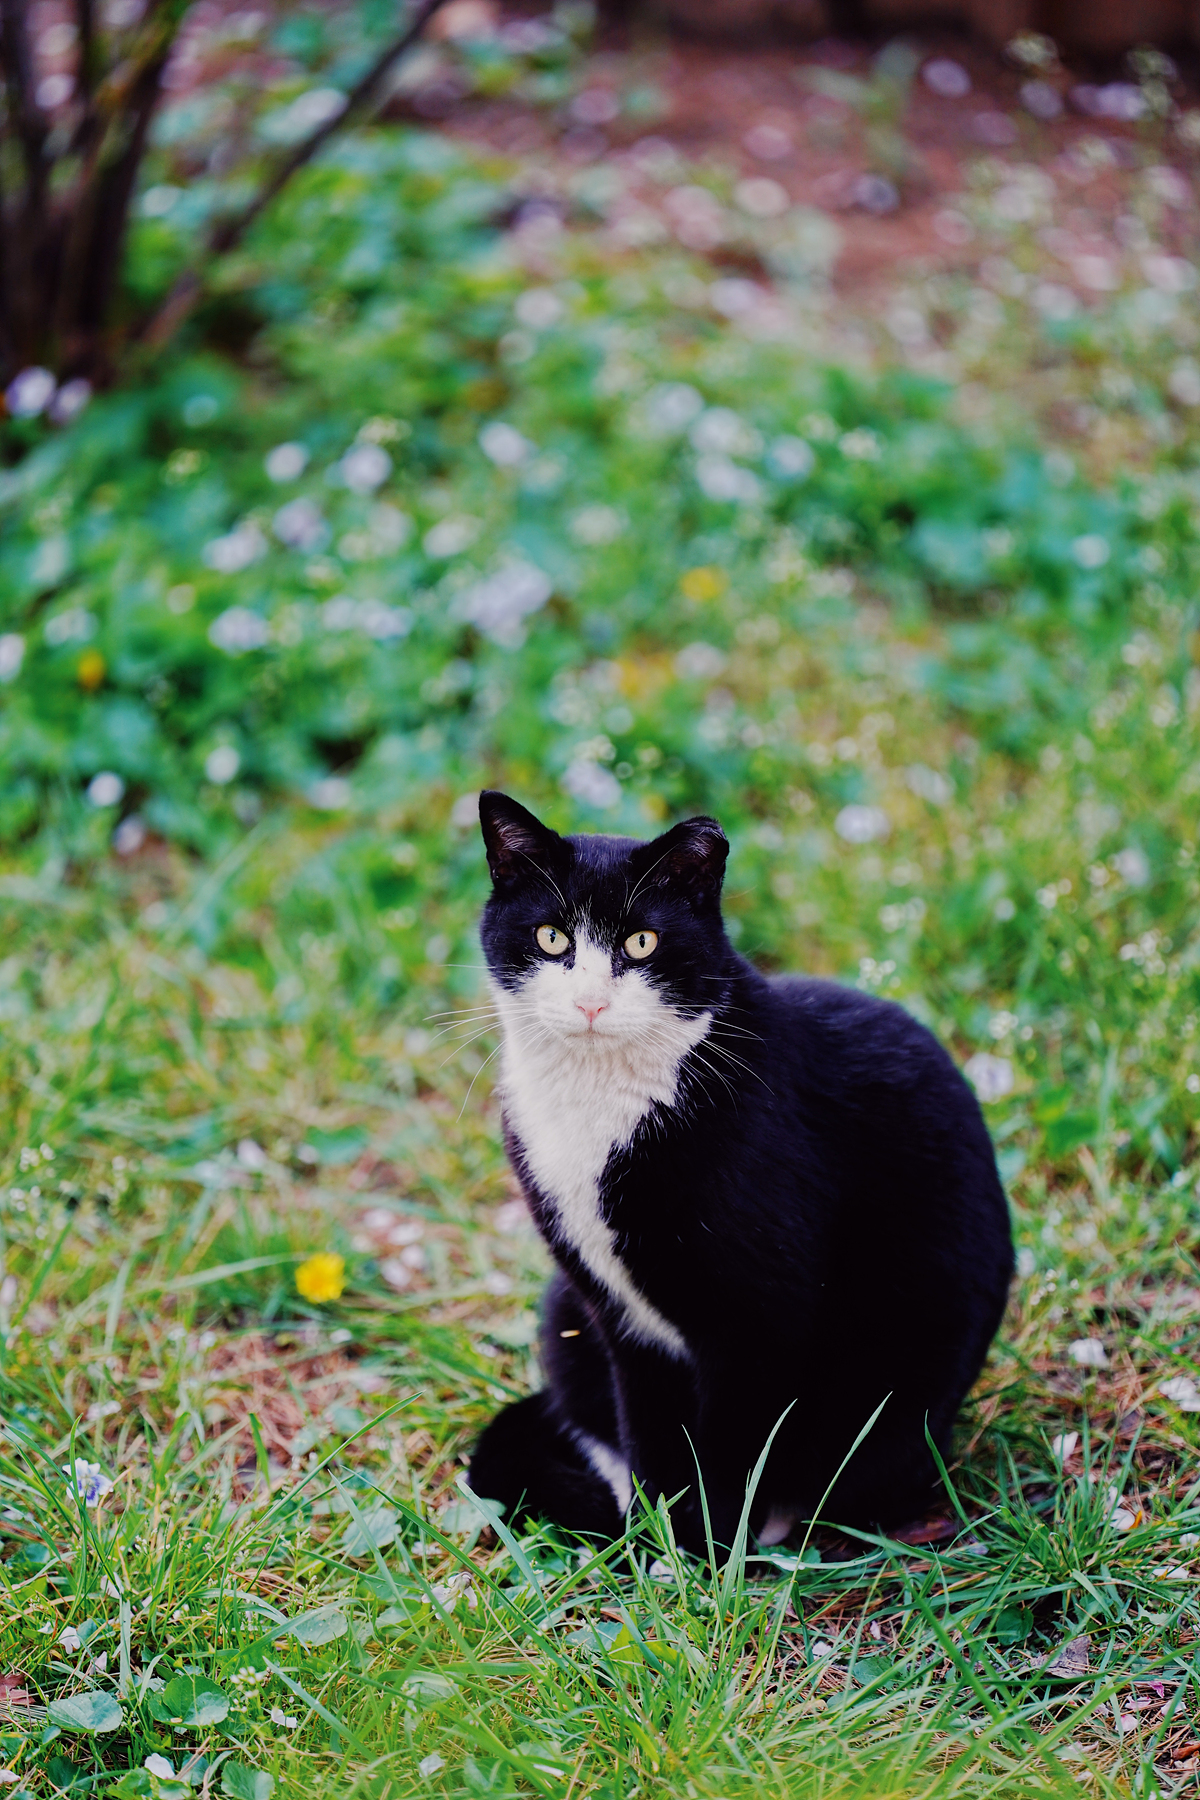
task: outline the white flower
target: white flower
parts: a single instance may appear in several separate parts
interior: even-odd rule
[[[1068,1348],[1069,1358],[1078,1366],[1097,1369],[1108,1367],[1108,1357],[1104,1345],[1099,1339],[1089,1338],[1073,1341]]]
[[[864,172],[855,180],[851,189],[851,196],[854,204],[877,216],[882,216],[895,211],[899,204],[900,196],[895,184],[886,177],[872,172]]]
[[[293,1730],[298,1726],[298,1717],[291,1715],[287,1715],[280,1707],[272,1707],[268,1715],[272,1723],[284,1729]]]
[[[886,837],[890,830],[890,821],[887,814],[877,806],[852,804],[841,808],[834,821],[834,830],[845,841],[852,844],[864,844]]]
[[[144,218],[159,218],[167,216],[182,196],[184,190],[175,185],[163,183],[154,185],[145,191],[141,197],[139,210]]]
[[[167,1758],[157,1753],[153,1753],[144,1760],[143,1767],[152,1775],[165,1780],[174,1780],[175,1776],[173,1765]]]
[[[1073,1431],[1056,1435],[1051,1441],[1051,1451],[1058,1462],[1065,1463],[1072,1455],[1079,1441],[1079,1434]]]
[[[86,791],[89,802],[97,808],[105,808],[118,804],[125,793],[125,784],[122,778],[112,771],[102,771],[93,777]]]
[[[879,459],[882,453],[882,443],[878,435],[868,428],[862,427],[846,433],[839,439],[839,448],[843,455],[853,460],[875,461]]]
[[[527,290],[518,297],[514,310],[517,318],[521,324],[535,330],[545,329],[557,324],[562,317],[565,309],[562,300],[549,288],[540,287]]]
[[[769,298],[766,290],[757,283],[742,277],[723,277],[710,284],[708,292],[709,300],[714,310],[729,319],[747,318],[758,310]]]
[[[593,761],[580,758],[571,763],[562,777],[560,785],[565,792],[585,805],[606,811],[618,806],[622,796],[620,782],[610,771]]]
[[[38,83],[35,92],[35,98],[39,107],[46,111],[52,111],[66,103],[74,92],[75,86],[74,78],[65,72],[58,72],[47,76]]]
[[[432,1598],[447,1610],[453,1610],[460,1598],[464,1599],[471,1610],[476,1609],[477,1599],[473,1589],[471,1574],[466,1571],[460,1571],[450,1577],[443,1583],[434,1584],[431,1589]]]
[[[705,680],[714,679],[722,673],[726,666],[726,657],[720,649],[704,641],[697,641],[683,647],[674,658],[675,673],[682,679],[693,680]]]
[[[980,1100],[986,1103],[994,1102],[1004,1097],[1012,1091],[1014,1083],[1013,1065],[1010,1060],[984,1052],[978,1052],[970,1058],[964,1066],[964,1073],[975,1089]]]
[[[681,433],[704,408],[704,399],[695,387],[685,383],[666,383],[653,388],[646,397],[642,410],[645,424],[654,435],[671,436]]]
[[[494,421],[480,429],[478,441],[484,453],[496,466],[505,468],[516,467],[527,461],[534,448],[533,444],[511,425],[500,421]]]
[[[1058,118],[1063,113],[1063,100],[1057,89],[1046,81],[1034,79],[1021,84],[1019,96],[1023,106],[1034,117],[1044,122]]]
[[[48,408],[48,415],[54,424],[66,425],[72,422],[87,406],[92,396],[92,384],[85,378],[79,377],[67,382],[57,391]]]
[[[962,98],[971,92],[972,84],[969,72],[959,63],[947,57],[936,57],[925,64],[922,70],[922,79],[932,92],[943,98]]]
[[[95,634],[96,617],[81,607],[72,607],[47,619],[44,629],[44,637],[47,644],[55,648],[71,641],[85,641]]]
[[[624,529],[624,521],[621,514],[615,508],[605,505],[594,505],[583,508],[574,514],[569,522],[569,530],[577,542],[587,545],[601,545],[613,542],[621,536]]]
[[[1052,320],[1064,320],[1073,316],[1077,310],[1078,303],[1071,289],[1059,283],[1041,282],[1034,289],[1031,297],[1034,308],[1046,318]]]
[[[1197,283],[1197,270],[1183,258],[1157,253],[1142,257],[1143,273],[1151,286],[1161,292],[1177,294],[1193,289]]]
[[[1104,537],[1098,534],[1084,534],[1074,539],[1071,548],[1074,559],[1081,568],[1091,570],[1104,566],[1109,560],[1111,553],[1110,545]]]
[[[350,802],[352,790],[348,781],[339,777],[326,777],[315,782],[307,791],[306,797],[310,805],[318,810],[335,811],[344,809]]]
[[[9,1768],[2,1768],[0,1771],[0,1784],[16,1784],[20,1779],[19,1775],[13,1770]]]
[[[780,478],[795,480],[804,479],[812,472],[816,458],[811,446],[803,438],[785,433],[773,440],[768,451],[768,463],[772,472]]]
[[[520,627],[525,617],[539,610],[551,596],[554,585],[549,575],[531,563],[517,561],[501,569],[495,574],[475,584],[459,597],[455,608],[459,617],[475,625],[486,635],[502,645],[515,646],[520,640]]]
[[[778,182],[767,176],[743,178],[734,188],[734,200],[741,209],[753,217],[762,218],[778,217],[787,212],[791,203],[787,190]]]
[[[373,492],[386,481],[392,470],[392,459],[380,445],[368,441],[356,445],[346,453],[335,467],[342,483],[352,491],[362,494]]]
[[[70,542],[64,534],[56,534],[41,540],[30,559],[29,567],[32,578],[38,585],[49,586],[59,581],[68,568],[70,561]]]
[[[692,425],[688,435],[692,444],[698,452],[729,456],[743,456],[756,454],[761,448],[761,440],[757,431],[736,412],[726,407],[711,407],[702,412]]]
[[[39,366],[30,366],[19,372],[5,390],[5,400],[10,415],[20,418],[35,417],[44,411],[54,394],[57,385],[54,375],[48,370]]]
[[[147,830],[144,820],[136,814],[132,814],[119,823],[113,834],[113,848],[117,854],[124,857],[132,855],[142,848],[147,836]]]
[[[11,682],[19,673],[24,659],[25,649],[25,638],[17,633],[0,633],[0,682]]]
[[[384,1258],[379,1264],[379,1272],[386,1284],[394,1290],[401,1291],[412,1284],[412,1269],[398,1256]]]
[[[81,1642],[78,1630],[73,1626],[66,1626],[59,1635],[58,1643],[69,1653],[77,1653],[81,1647]]]
[[[221,613],[211,624],[207,636],[213,645],[231,655],[239,655],[262,647],[268,643],[270,635],[267,621],[246,607],[234,606]]]
[[[273,448],[266,457],[264,467],[269,479],[276,484],[281,484],[297,479],[304,471],[309,460],[309,453],[301,443],[285,442]]]
[[[319,509],[311,499],[298,498],[277,509],[273,521],[273,530],[280,541],[289,547],[305,553],[310,553],[322,547],[328,541],[329,529]]]
[[[1192,1378],[1185,1375],[1180,1375],[1169,1379],[1159,1384],[1159,1393],[1176,1404],[1183,1412],[1200,1412],[1200,1391]]]
[[[431,1753],[421,1760],[418,1766],[418,1772],[422,1778],[427,1779],[439,1771],[445,1766],[444,1759],[436,1753]]]
[[[245,522],[228,533],[209,541],[202,550],[202,559],[206,565],[218,573],[226,575],[239,572],[261,558],[268,549],[267,541],[258,527],[252,522]]]
[[[923,764],[915,764],[908,768],[905,775],[906,783],[912,793],[933,805],[946,805],[954,796],[953,782],[945,775]]]
[[[408,608],[390,606],[378,600],[367,599],[359,603],[357,620],[359,628],[376,641],[386,641],[406,636],[412,628],[413,616]]]
[[[204,764],[206,778],[216,785],[225,785],[232,781],[238,773],[241,765],[240,753],[232,745],[220,745],[209,753]]]
[[[309,89],[287,105],[274,109],[261,120],[258,129],[267,140],[279,144],[297,143],[315,129],[340,116],[348,103],[345,93],[330,87]]]
[[[1146,100],[1140,88],[1132,83],[1113,82],[1104,85],[1096,91],[1094,103],[1097,115],[1127,122],[1131,122],[1142,117],[1146,109]]]
[[[767,123],[760,123],[748,129],[743,138],[743,143],[749,152],[761,160],[772,161],[782,160],[791,154],[793,147],[792,139],[787,132],[778,126]]]
[[[480,534],[482,526],[479,520],[468,515],[454,515],[439,522],[426,533],[422,541],[425,553],[432,558],[440,559],[458,555],[472,544]]]
[[[1151,871],[1149,861],[1144,851],[1139,846],[1128,846],[1116,854],[1112,860],[1116,871],[1129,886],[1137,888],[1145,887],[1150,881]]]
[[[97,1505],[101,1497],[112,1489],[113,1483],[102,1471],[99,1465],[77,1458],[73,1465],[63,1465],[63,1472],[73,1484],[75,1491],[88,1508]]]
[[[1182,359],[1173,366],[1167,381],[1167,390],[1171,397],[1180,404],[1190,407],[1200,406],[1200,367],[1190,359]]]
[[[758,500],[762,492],[762,484],[754,473],[723,455],[705,455],[698,459],[696,467],[697,483],[708,498],[725,503],[739,502],[749,504]]]

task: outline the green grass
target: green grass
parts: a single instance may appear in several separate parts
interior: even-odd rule
[[[752,341],[704,310],[678,307],[679,252],[606,248],[585,211],[533,283],[559,297],[558,321],[513,346],[514,299],[530,282],[498,236],[513,178],[418,136],[379,134],[348,146],[295,190],[177,359],[15,460],[4,482],[3,623],[25,655],[4,696],[0,1091],[3,1095],[0,1744],[20,1792],[183,1793],[148,1756],[232,1796],[306,1793],[885,1796],[1168,1793],[1191,1783],[1200,1618],[1196,1323],[1200,739],[1191,426],[1179,415],[1136,480],[1088,483],[1026,422],[972,426],[952,378],[980,373],[967,294],[957,364],[937,376]],[[976,1070],[1013,1202],[1021,1265],[1003,1334],[962,1422],[952,1483],[960,1530],[940,1547],[815,1534],[803,1554],[744,1555],[716,1573],[676,1553],[661,1511],[602,1554],[544,1532],[492,1529],[456,1485],[475,1433],[497,1405],[537,1383],[534,1310],[547,1265],[506,1174],[487,1062],[496,1040],[453,1019],[478,996],[484,868],[469,799],[483,780],[506,785],[561,826],[648,831],[688,809],[716,811],[733,840],[726,911],[741,948],[765,966],[824,971],[901,999]],[[1168,323],[1138,338],[1124,299],[1027,344],[1015,313],[996,341],[991,379],[1017,389],[1048,359],[1059,390],[1085,384],[1100,355],[1128,361],[1156,418],[1179,346]],[[705,493],[687,437],[646,435],[646,394],[678,380],[764,440],[804,432],[815,464],[800,483],[743,448],[760,490],[735,505]],[[554,591],[516,644],[462,616],[461,594],[509,556],[546,569]],[[324,482],[365,424],[395,464],[374,500]],[[328,515],[329,542],[297,552],[271,538],[273,508],[300,491]],[[321,610],[339,595],[409,609],[408,636],[382,640]],[[316,1249],[345,1257],[346,1292],[323,1307],[300,1298],[293,1272]],[[203,545],[248,520],[266,547],[240,572],[206,565]],[[527,467],[496,470],[477,437],[499,419],[538,446]],[[260,647],[231,656],[207,632],[235,604],[265,623]],[[271,489],[262,457],[287,438],[313,453],[299,488]],[[479,532],[453,559],[424,548],[437,521],[470,515]],[[63,1470],[82,1460],[113,1484],[85,1506]],[[406,545],[388,548],[379,500],[413,520]],[[98,771],[125,784],[113,806],[86,798]],[[1087,1670],[1047,1666],[1086,1634]],[[1104,1346],[1098,1368],[1069,1354],[1085,1338]],[[250,348],[220,355],[234,318]],[[822,1368],[798,1370],[801,1410]]]

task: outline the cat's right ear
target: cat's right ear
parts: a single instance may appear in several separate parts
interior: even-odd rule
[[[563,847],[562,839],[525,808],[505,794],[492,790],[484,790],[480,796],[480,820],[490,873],[496,887],[508,887],[532,874],[542,872],[547,859],[556,857]]]

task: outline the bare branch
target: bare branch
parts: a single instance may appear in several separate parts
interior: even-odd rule
[[[422,0],[410,23],[385,49],[348,95],[346,107],[283,156],[251,201],[212,233],[206,248],[208,257],[218,256],[235,247],[292,177],[335,135],[351,121],[365,114],[380,101],[388,77],[396,64],[418,40],[445,0]],[[167,342],[196,303],[203,289],[203,273],[197,268],[186,270],[140,334],[142,342],[153,348]]]
[[[21,144],[25,170],[25,208],[40,201],[46,175],[45,142],[49,132],[49,119],[36,102],[34,65],[28,30],[27,0],[0,0],[0,42],[2,46],[9,115]]]
[[[93,0],[76,0],[76,9],[78,40],[78,91],[85,102],[89,100],[97,84],[99,69],[99,48],[96,32]]]

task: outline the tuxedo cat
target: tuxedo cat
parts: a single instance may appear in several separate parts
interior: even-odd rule
[[[731,1544],[753,1466],[785,1410],[750,1516],[760,1542],[778,1543],[812,1517],[857,1435],[882,1401],[884,1410],[821,1508],[824,1519],[853,1526],[900,1524],[928,1509],[936,1473],[925,1430],[946,1456],[953,1422],[1001,1319],[1013,1264],[1008,1217],[989,1137],[972,1091],[932,1035],[898,1006],[826,981],[764,976],[731,948],[719,909],[728,842],[714,819],[693,817],[649,843],[608,836],[560,836],[506,795],[484,792],[480,817],[493,886],[480,930],[503,1034],[501,1090],[508,1154],[558,1268],[546,1297],[542,1338],[545,1389],[502,1410],[483,1433],[470,1467],[470,1486],[517,1516],[536,1513],[578,1532],[619,1535],[636,1477],[649,1497],[682,1495],[672,1511],[678,1541],[699,1553],[706,1545],[697,1464],[717,1544]]]

